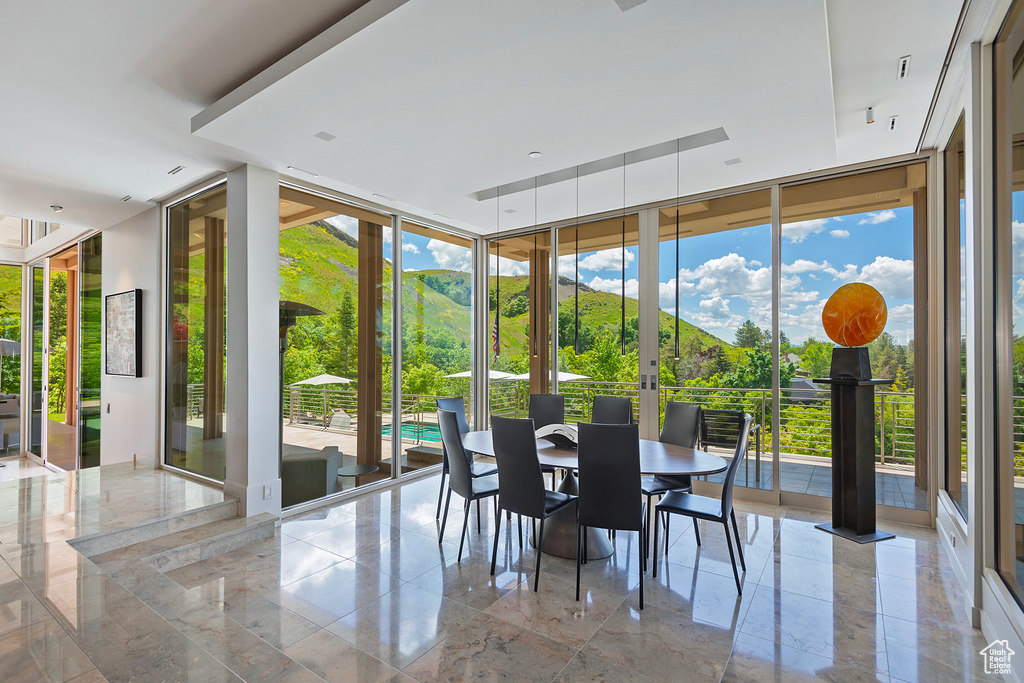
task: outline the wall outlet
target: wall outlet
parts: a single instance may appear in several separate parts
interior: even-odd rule
[[[272,486],[268,484],[264,486],[263,496],[264,500],[270,499],[272,494]]]

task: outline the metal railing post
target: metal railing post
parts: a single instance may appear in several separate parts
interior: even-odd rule
[[[880,392],[879,394],[880,402],[880,426],[881,432],[880,436],[881,464],[885,465],[885,398],[885,394]]]

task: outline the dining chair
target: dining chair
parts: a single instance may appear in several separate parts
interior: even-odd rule
[[[552,515],[577,503],[577,497],[545,488],[536,448],[535,426],[532,419],[517,419],[491,416],[494,452],[498,468],[498,483],[499,491],[496,516],[495,536],[490,575],[494,575],[500,531],[501,510],[505,510],[539,520],[539,532],[536,538],[537,556],[534,591],[538,590],[545,520]]]
[[[675,401],[667,401],[663,425],[659,438],[661,442],[694,449],[697,443],[701,409],[699,405]],[[670,491],[692,491],[692,484],[690,475],[671,476],[657,475],[641,477],[641,490],[646,499],[647,510],[652,510],[652,497],[661,496]],[[644,538],[645,548],[645,557],[650,557],[649,546],[649,529]],[[695,530],[698,523],[694,520]]]
[[[597,424],[632,424],[632,403],[630,397],[621,397],[596,395],[593,400],[591,422]]]
[[[729,530],[730,519],[735,533],[741,568],[745,571],[745,562],[742,550],[742,540],[739,533],[732,502],[734,483],[739,466],[744,457],[752,419],[749,415],[744,417],[739,433],[734,456],[727,469],[723,486],[721,500],[679,491],[670,491],[661,500],[656,507],[654,534],[654,553],[653,576],[657,577],[657,567],[658,539],[661,515],[665,515],[665,532],[668,539],[670,515],[675,514],[691,517],[694,521],[701,520],[721,523],[724,529],[738,593],[743,595]],[[697,546],[701,545],[699,532],[695,526]]]
[[[645,533],[646,529],[646,507],[640,496],[639,426],[627,424],[579,424],[578,429],[579,437],[578,456],[579,486],[577,535],[576,600],[580,600],[580,566],[587,560],[583,541],[587,527],[638,532],[638,556],[640,572],[639,609],[644,609],[644,575],[646,571]]]
[[[438,397],[436,401],[437,409],[455,412],[459,434],[464,434],[470,431],[466,417],[464,400],[460,397]],[[440,516],[442,501],[444,495],[446,478],[449,474],[449,466],[447,450],[442,439],[442,472],[435,517],[436,521]],[[496,474],[497,470],[496,465],[478,462],[471,459],[470,464],[472,477],[483,477]],[[480,525],[479,501],[477,506],[478,530]]]
[[[747,415],[743,410],[727,409],[704,409],[701,414],[699,442],[702,450],[707,450],[708,446],[732,449],[736,445],[742,422]],[[759,438],[758,425],[752,424],[750,432]],[[756,474],[759,480],[760,466],[760,454],[758,449],[757,453],[758,461],[756,469]],[[749,475],[749,460],[746,468],[747,486],[751,486]],[[754,486],[761,486],[758,481]]]
[[[460,538],[458,561],[460,563],[467,529],[471,502],[485,498],[498,496],[498,481],[496,476],[472,477],[469,456],[463,448],[456,413],[452,411],[438,410],[437,415],[443,443],[449,454],[450,484],[445,503],[444,515],[439,535],[439,545],[443,539],[452,489],[464,498],[464,521]]]
[[[552,424],[563,424],[565,420],[565,396],[556,394],[530,394],[528,413],[529,418],[534,420],[535,429]],[[555,477],[557,468],[550,466],[541,466],[542,472],[551,475],[552,489],[556,486]]]

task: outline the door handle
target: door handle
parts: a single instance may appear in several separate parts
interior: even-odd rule
[[[640,377],[640,389],[642,390],[646,389],[647,381],[647,375],[641,374]]]
[[[657,390],[657,375],[653,374],[651,376],[650,386],[651,390]]]

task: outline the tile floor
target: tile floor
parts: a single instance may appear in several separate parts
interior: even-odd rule
[[[575,562],[543,556],[539,592],[532,592],[534,550],[519,551],[515,527],[501,526],[497,574],[488,575],[494,519],[487,505],[478,533],[474,513],[462,563],[456,562],[462,509],[453,503],[443,544],[437,544],[435,514],[437,476],[285,520],[273,538],[162,574],[78,555],[63,540],[81,534],[79,514],[69,521],[65,493],[37,483],[0,485],[0,509],[32,531],[38,543],[30,549],[9,548],[0,525],[0,680],[99,681],[103,680],[456,681],[471,679],[531,681],[762,681],[940,681],[987,680],[978,651],[986,645],[979,631],[970,628],[963,599],[933,530],[884,524],[898,539],[862,547],[816,530],[819,513],[740,503],[736,509],[747,561],[743,597],[737,597],[721,527],[701,528],[703,548],[697,549],[691,524],[675,522],[657,579],[646,576],[646,609],[637,610],[636,534],[619,534],[613,557],[584,566],[581,602],[574,601]],[[71,474],[60,487],[75,492],[87,488]],[[91,513],[90,496],[79,495],[77,505]],[[106,489],[111,504],[123,508],[113,488]]]

